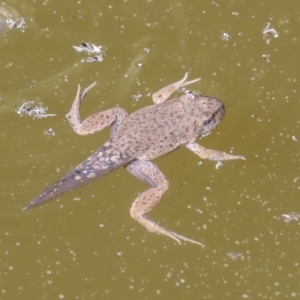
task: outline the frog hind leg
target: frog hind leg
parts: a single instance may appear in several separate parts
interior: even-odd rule
[[[100,131],[107,127],[112,126],[111,137],[113,136],[116,131],[117,131],[118,127],[127,116],[127,112],[123,109],[119,107],[115,107],[107,110],[96,113],[89,117],[84,120],[81,120],[80,113],[80,107],[84,98],[88,93],[96,84],[95,82],[81,92],[80,84],[78,86],[77,93],[70,110],[66,116],[71,126],[76,133],[80,135],[85,135],[92,134],[96,132]]]
[[[131,216],[138,222],[150,231],[167,236],[173,239],[180,244],[184,241],[200,245],[200,246],[204,247],[203,243],[188,238],[171,231],[157,224],[147,217],[146,213],[147,213],[157,206],[162,196],[167,189],[169,185],[167,180],[157,166],[153,163],[149,161],[136,160],[128,164],[126,168],[129,172],[138,178],[151,185],[151,188],[148,189],[140,194],[135,200],[130,210]]]

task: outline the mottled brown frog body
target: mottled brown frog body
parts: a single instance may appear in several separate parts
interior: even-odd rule
[[[41,194],[30,202],[24,209],[29,209],[56,197],[61,194],[87,183],[106,174],[123,165],[131,174],[148,183],[152,187],[139,195],[134,202],[130,210],[131,216],[150,231],[169,236],[180,244],[181,240],[194,243],[203,246],[200,242],[190,239],[168,230],[149,219],[146,214],[158,204],[163,194],[168,188],[168,181],[155,164],[151,160],[164,155],[183,145],[202,158],[216,161],[245,159],[241,156],[237,156],[214,150],[204,148],[194,141],[198,138],[210,134],[223,118],[225,110],[222,102],[215,98],[200,95],[194,92],[189,91],[177,98],[165,102],[169,96],[180,88],[200,80],[198,79],[186,82],[187,72],[183,79],[164,88],[153,94],[154,105],[143,108],[128,115],[126,111],[118,107],[97,113],[81,122],[79,111],[81,102],[90,89],[96,84],[94,83],[81,93],[80,85],[70,111],[67,115],[68,120],[76,133],[83,135],[94,133],[112,125],[111,139],[86,160],[71,171],[60,180],[49,187]]]

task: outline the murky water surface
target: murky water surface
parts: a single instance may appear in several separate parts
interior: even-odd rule
[[[67,6],[58,0],[44,1],[19,0],[0,2],[0,63],[1,67],[0,88],[1,191],[0,212],[1,227],[0,232],[0,299],[292,299],[300,297],[299,219],[299,189],[299,120],[300,102],[299,77],[300,21],[297,1],[170,1],[69,1]],[[248,160],[227,162],[216,171],[214,162],[204,161],[200,165],[197,157],[184,148],[155,161],[170,181],[170,188],[151,215],[154,220],[179,233],[203,242],[207,246],[204,250],[192,244],[177,245],[170,239],[150,233],[130,218],[129,209],[134,199],[146,186],[121,169],[94,183],[67,194],[41,207],[25,212],[20,209],[45,188],[83,160],[108,139],[109,130],[92,136],[80,137],[73,133],[65,118],[79,83],[86,86],[97,79],[98,85],[85,100],[82,110],[83,117],[118,104],[130,112],[151,103],[151,93],[170,83],[180,79],[187,70],[191,78],[202,77],[201,81],[191,87],[206,94],[220,98],[226,105],[226,117],[216,132],[200,141],[205,147],[228,151],[245,156]],[[105,47],[106,55],[103,62],[85,63],[86,54],[76,52],[72,46],[79,46],[83,41]],[[34,119],[25,112],[22,117],[14,109],[29,101],[33,101],[27,112],[36,109],[57,116]],[[6,28],[7,10],[13,18],[24,17],[26,29]],[[131,96],[140,96],[139,101],[134,101]]]

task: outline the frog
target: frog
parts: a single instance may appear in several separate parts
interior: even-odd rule
[[[169,189],[169,181],[152,160],[174,151],[181,146],[185,146],[200,158],[218,162],[230,160],[245,160],[243,156],[230,154],[222,151],[205,148],[197,143],[197,139],[209,135],[219,124],[225,115],[225,106],[219,99],[188,90],[184,87],[201,80],[198,78],[187,82],[188,72],[182,79],[166,86],[152,95],[153,104],[137,110],[129,114],[122,108],[117,106],[94,114],[81,121],[80,110],[83,99],[96,84],[96,81],[82,91],[79,83],[75,98],[66,117],[74,131],[80,135],[89,135],[100,131],[107,127],[111,127],[110,139],[84,161],[59,180],[47,188],[22,209],[26,210],[42,204],[67,192],[100,178],[114,170],[122,166],[131,174],[150,185],[150,188],[140,193],[134,201],[130,209],[131,217],[151,232],[167,236],[178,243],[187,242],[204,247],[205,245],[199,241],[186,237],[168,229],[150,219],[147,214],[158,205],[163,195]],[[172,94],[182,89],[186,90],[175,98],[168,100]]]

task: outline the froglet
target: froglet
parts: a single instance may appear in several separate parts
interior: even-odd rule
[[[157,206],[162,196],[167,191],[169,184],[162,171],[151,161],[170,152],[183,145],[201,158],[217,161],[244,159],[244,157],[215,150],[207,149],[196,143],[196,139],[210,134],[220,122],[224,116],[225,110],[223,103],[219,99],[201,95],[192,91],[187,91],[179,97],[166,101],[173,93],[183,87],[196,82],[201,79],[187,81],[187,72],[183,79],[167,86],[152,95],[154,104],[129,114],[122,108],[116,107],[97,113],[81,121],[79,112],[82,101],[89,91],[96,84],[95,82],[82,92],[79,84],[75,99],[69,112],[66,116],[71,126],[77,134],[82,135],[92,134],[112,125],[110,139],[93,154],[63,177],[31,201],[24,209],[28,209],[41,204],[60,195],[101,177],[121,166],[125,167],[127,171],[150,185],[150,188],[139,194],[131,206],[130,213],[134,219],[150,231],[170,237],[180,244],[183,241],[194,243],[204,247],[203,243],[178,234],[159,225],[147,217],[147,213]]]

